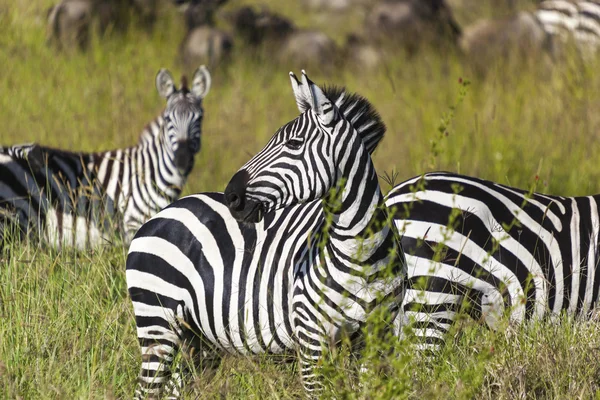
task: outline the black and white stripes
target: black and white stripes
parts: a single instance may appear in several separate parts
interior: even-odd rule
[[[378,182],[369,154],[384,135],[385,127],[369,103],[361,97],[336,89],[321,89],[303,76],[302,84],[292,77],[292,85],[301,115],[280,129],[263,150],[232,178],[225,194],[210,193],[189,196],[175,202],[142,226],[131,244],[127,261],[127,282],[133,304],[142,354],[142,369],[136,397],[167,395],[177,397],[181,392],[183,378],[173,363],[177,351],[190,345],[199,348],[195,353],[204,361],[217,357],[220,352],[251,354],[292,352],[299,350],[305,387],[309,392],[318,391],[321,385],[315,365],[321,354],[322,346],[337,340],[342,332],[356,333],[374,308],[382,304],[397,312],[402,296],[405,264],[393,227],[389,224]],[[321,198],[331,190],[336,188],[339,196]],[[235,221],[227,206],[234,209],[233,214],[246,222]]]
[[[292,320],[293,336],[298,348],[304,385],[308,392],[318,391],[322,388],[315,366],[328,343],[335,342],[342,332],[357,332],[372,310],[383,302],[390,301],[393,309],[402,291],[404,280],[404,261],[393,226],[388,219],[375,170],[368,152],[349,119],[341,115],[331,100],[303,74],[301,83],[292,75],[292,84],[297,98],[303,97],[309,111],[281,129],[267,146],[241,168],[231,180],[225,192],[225,198],[232,213],[239,221],[259,222],[265,213],[316,199],[322,199],[324,212],[320,226],[296,255],[292,264],[295,271],[287,287],[291,294],[289,315]]]
[[[548,315],[557,315],[563,310],[572,315],[587,316],[597,301],[600,284],[596,271],[599,259],[598,240],[600,231],[599,196],[573,197],[550,196],[537,193],[529,194],[524,191],[480,179],[447,173],[428,173],[399,184],[387,196],[386,204],[395,211],[396,224],[401,235],[409,267],[409,289],[404,301],[405,321],[416,319],[418,336],[423,338],[422,347],[438,346],[464,300],[468,299],[473,315],[486,321],[489,326],[494,327],[499,316],[506,313],[516,322]]]
[[[578,0],[574,1],[560,0],[548,0],[542,2],[534,14],[546,33],[553,41],[558,40],[559,42],[572,41],[586,54],[591,53],[595,53],[600,47],[600,1],[594,0]]]
[[[158,92],[167,99],[167,106],[164,112],[143,131],[137,146],[100,153],[80,153],[58,150],[34,144],[0,148],[0,227],[4,230],[9,223],[18,225],[20,234],[34,237],[54,247],[72,246],[82,248],[113,240],[116,233],[123,235],[126,241],[130,240],[135,232],[146,220],[178,197],[193,165],[194,154],[200,149],[201,120],[203,115],[202,100],[210,88],[210,76],[205,67],[196,70],[191,91],[185,85],[177,91],[170,73],[165,70],[159,71],[156,80]]]

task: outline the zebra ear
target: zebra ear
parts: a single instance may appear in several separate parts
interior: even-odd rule
[[[209,91],[211,86],[211,76],[206,66],[202,65],[195,71],[192,83],[191,91],[194,96],[200,99],[205,98]]]
[[[170,72],[166,69],[162,69],[157,73],[156,80],[156,87],[158,92],[160,96],[164,98],[168,98],[172,94],[175,92],[175,86],[173,78]]]
[[[293,72],[289,72],[292,88],[296,101],[298,109],[302,114],[310,108],[310,99],[304,91],[304,87]]]
[[[308,96],[310,101],[310,106],[313,112],[326,124],[331,123],[335,117],[336,113],[333,103],[329,100],[318,86],[308,78],[304,70],[302,70],[302,84],[308,92]]]

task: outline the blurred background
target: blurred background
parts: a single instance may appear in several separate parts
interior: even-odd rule
[[[582,18],[594,14],[574,2],[555,2],[574,6],[552,6],[532,0],[171,0],[0,0],[0,145],[34,141],[54,147],[91,152],[134,145],[141,130],[160,112],[165,102],[157,95],[153,80],[159,68],[168,68],[175,76],[190,75],[201,63],[209,66],[213,79],[212,88],[204,103],[203,145],[185,193],[222,190],[233,173],[265,144],[277,128],[298,115],[287,72],[305,69],[315,82],[338,85],[367,97],[381,114],[388,127],[387,136],[374,156],[378,173],[396,177],[396,182],[430,170],[451,170],[525,188],[535,184],[538,191],[567,195],[600,193],[600,171],[595,160],[600,129],[600,79],[594,37],[600,41],[600,25],[585,25]]]
[[[192,74],[199,64],[208,64],[213,78],[210,92],[204,101],[203,144],[185,192],[222,191],[233,173],[266,144],[275,131],[298,114],[287,72],[305,69],[315,82],[343,86],[368,98],[383,117],[389,131],[373,157],[384,187],[430,170],[456,171],[523,188],[564,195],[600,194],[600,170],[595,156],[600,150],[600,5],[600,1],[471,0],[0,0],[0,145],[31,142],[77,151],[98,151],[135,145],[142,130],[166,105],[154,87],[157,70],[168,67],[175,77]],[[83,252],[47,251],[28,246],[15,246],[10,260],[0,260],[0,398],[107,399],[131,397],[140,366],[131,303],[127,295],[124,267],[127,249],[118,246]],[[490,331],[462,320],[437,364],[404,355],[381,360],[386,373],[358,394],[344,366],[336,364],[329,374],[336,398],[515,399],[598,398],[600,329],[597,321],[583,324],[537,324]],[[265,358],[258,359],[226,358],[215,375],[195,373],[191,398],[296,399],[303,395],[296,365]]]

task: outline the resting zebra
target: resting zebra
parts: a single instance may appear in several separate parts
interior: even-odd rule
[[[411,319],[415,320],[417,336],[422,337],[421,346],[433,348],[442,343],[444,334],[454,320],[460,305],[467,299],[473,316],[484,320],[491,328],[495,328],[499,315],[506,313],[517,322],[550,314],[555,315],[564,310],[573,315],[586,316],[597,302],[600,283],[596,273],[600,224],[598,204],[600,196],[572,197],[552,196],[536,193],[529,197],[527,192],[485,180],[448,173],[429,173],[421,177],[416,177],[398,185],[388,195],[386,201],[388,207],[395,210],[395,220],[400,233],[408,264],[409,289],[404,302],[405,322]],[[455,229],[446,229],[448,224]]]
[[[366,99],[327,87],[323,91],[304,75],[300,84],[292,74],[292,86],[301,115],[278,130],[263,150],[250,160],[231,180],[225,192],[189,196],[175,202],[142,226],[131,243],[127,260],[127,282],[136,317],[137,331],[142,353],[142,368],[136,398],[180,395],[184,379],[173,364],[175,354],[181,347],[194,346],[204,362],[223,352],[249,354],[299,352],[304,385],[307,391],[318,393],[322,386],[314,367],[321,354],[321,345],[337,340],[341,332],[356,333],[376,306],[389,302],[391,311],[397,311],[402,297],[405,269],[404,260],[393,225],[389,221],[375,171],[369,154],[383,137],[385,126]],[[343,194],[340,205],[323,199],[333,187]]]
[[[203,115],[202,102],[210,87],[210,75],[206,67],[200,67],[195,73],[191,90],[186,87],[185,80],[178,91],[168,70],[160,70],[156,78],[158,93],[168,101],[162,114],[149,124],[142,133],[138,144],[133,147],[98,153],[82,153],[65,151],[32,144],[0,148],[0,247],[4,241],[4,235],[9,226],[17,226],[16,232],[21,236],[35,237],[54,247],[72,246],[79,248],[94,246],[113,239],[116,233],[122,234],[127,243],[135,232],[147,219],[179,197],[185,181],[193,166],[194,156],[200,149],[201,124]]]

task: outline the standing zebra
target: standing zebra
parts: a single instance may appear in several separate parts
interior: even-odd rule
[[[142,133],[138,144],[133,147],[98,153],[84,153],[70,152],[31,144],[0,148],[0,249],[8,226],[16,224],[19,236],[32,236],[54,247],[72,246],[79,248],[94,246],[113,239],[116,232],[122,234],[127,242],[132,238],[135,232],[147,219],[179,197],[185,181],[193,166],[194,156],[200,149],[201,124],[203,115],[202,102],[209,90],[211,81],[209,71],[203,65],[195,73],[190,91],[183,80],[181,89],[176,89],[171,74],[166,70],[159,70],[156,79],[156,86],[160,95],[168,100],[164,112],[148,125]]]
[[[463,301],[468,300],[470,313],[477,319],[481,318],[492,328],[496,327],[498,317],[505,312],[515,323],[549,314],[556,315],[563,310],[572,315],[587,316],[597,300],[600,281],[596,275],[600,222],[598,205],[600,196],[564,197],[532,193],[476,178],[439,172],[413,178],[396,186],[386,197],[386,205],[395,212],[394,216],[407,257],[409,284],[404,302],[405,320],[413,319],[421,347],[434,348],[441,344]]]
[[[547,35],[553,40],[565,41],[572,40],[585,53],[589,52],[593,53],[600,48],[600,0],[579,0],[575,1],[557,0],[548,0],[542,2],[534,13]]]
[[[136,397],[168,395],[174,398],[180,395],[184,379],[173,364],[176,352],[183,347],[194,346],[203,360],[213,359],[223,352],[247,354],[299,352],[304,386],[310,394],[323,388],[313,367],[321,355],[321,345],[338,340],[342,330],[356,334],[376,305],[391,302],[391,311],[397,311],[402,296],[405,270],[403,254],[385,209],[376,174],[369,155],[384,135],[385,126],[367,99],[329,87],[322,90],[304,75],[301,83],[291,74],[292,87],[301,115],[278,130],[263,150],[234,175],[224,194],[210,193],[184,197],[163,210],[141,227],[131,244],[127,261],[127,282],[136,317],[137,331],[142,353],[142,367]],[[326,194],[335,187],[342,196],[341,204],[333,204]]]

